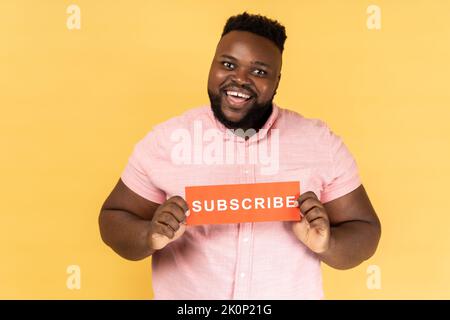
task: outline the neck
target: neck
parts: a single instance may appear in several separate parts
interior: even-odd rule
[[[218,120],[224,124],[226,128],[233,129],[239,136],[239,133],[244,132],[244,133],[248,130],[258,132],[265,124],[271,115],[273,111],[273,107],[272,103],[260,107],[254,110],[252,110],[240,121],[236,123],[230,122],[225,119],[222,115],[219,115]]]
[[[259,131],[265,124],[271,115],[273,111],[273,105],[271,104],[265,108],[261,110],[261,116],[255,119],[252,125],[248,126],[248,128],[244,128],[243,127],[244,131],[251,128],[255,129],[255,131]]]

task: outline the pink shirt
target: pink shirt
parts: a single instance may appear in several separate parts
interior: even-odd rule
[[[361,183],[356,163],[340,137],[334,134],[322,120],[308,119],[295,112],[274,106],[272,114],[261,131],[246,141],[236,135],[225,134],[226,128],[216,120],[209,106],[194,109],[158,125],[137,143],[121,178],[130,189],[149,200],[160,204],[173,195],[185,197],[184,186],[248,183],[279,181],[300,181],[301,192],[314,191],[323,204],[355,190]],[[189,226],[183,236],[152,255],[153,286],[155,299],[322,299],[323,295],[320,260],[295,237],[291,229],[292,222],[260,222],[253,223]],[[221,149],[231,138],[235,156],[244,150],[246,156],[244,161],[225,159],[230,149],[221,153],[209,151]],[[249,150],[273,150],[272,166],[268,165],[267,157],[256,161],[250,160]],[[199,139],[199,132],[206,135]],[[181,152],[180,146],[186,147]]]

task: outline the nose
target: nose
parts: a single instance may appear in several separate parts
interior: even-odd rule
[[[237,68],[235,72],[233,77],[236,83],[240,85],[247,84],[248,84],[251,82],[248,76],[248,73],[246,69],[244,68]]]

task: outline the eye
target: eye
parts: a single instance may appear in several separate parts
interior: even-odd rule
[[[229,62],[226,61],[222,62],[223,66],[225,66],[225,68],[230,69],[234,69],[234,64],[233,64]]]
[[[266,75],[267,73],[266,71],[259,69],[255,69],[254,71],[254,75],[255,73],[256,75],[261,77]]]

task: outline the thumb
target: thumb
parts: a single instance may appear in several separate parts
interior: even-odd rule
[[[292,229],[297,238],[302,241],[306,239],[309,229],[309,224],[307,220],[308,219],[302,218],[300,219],[302,220],[294,222],[292,226]]]

